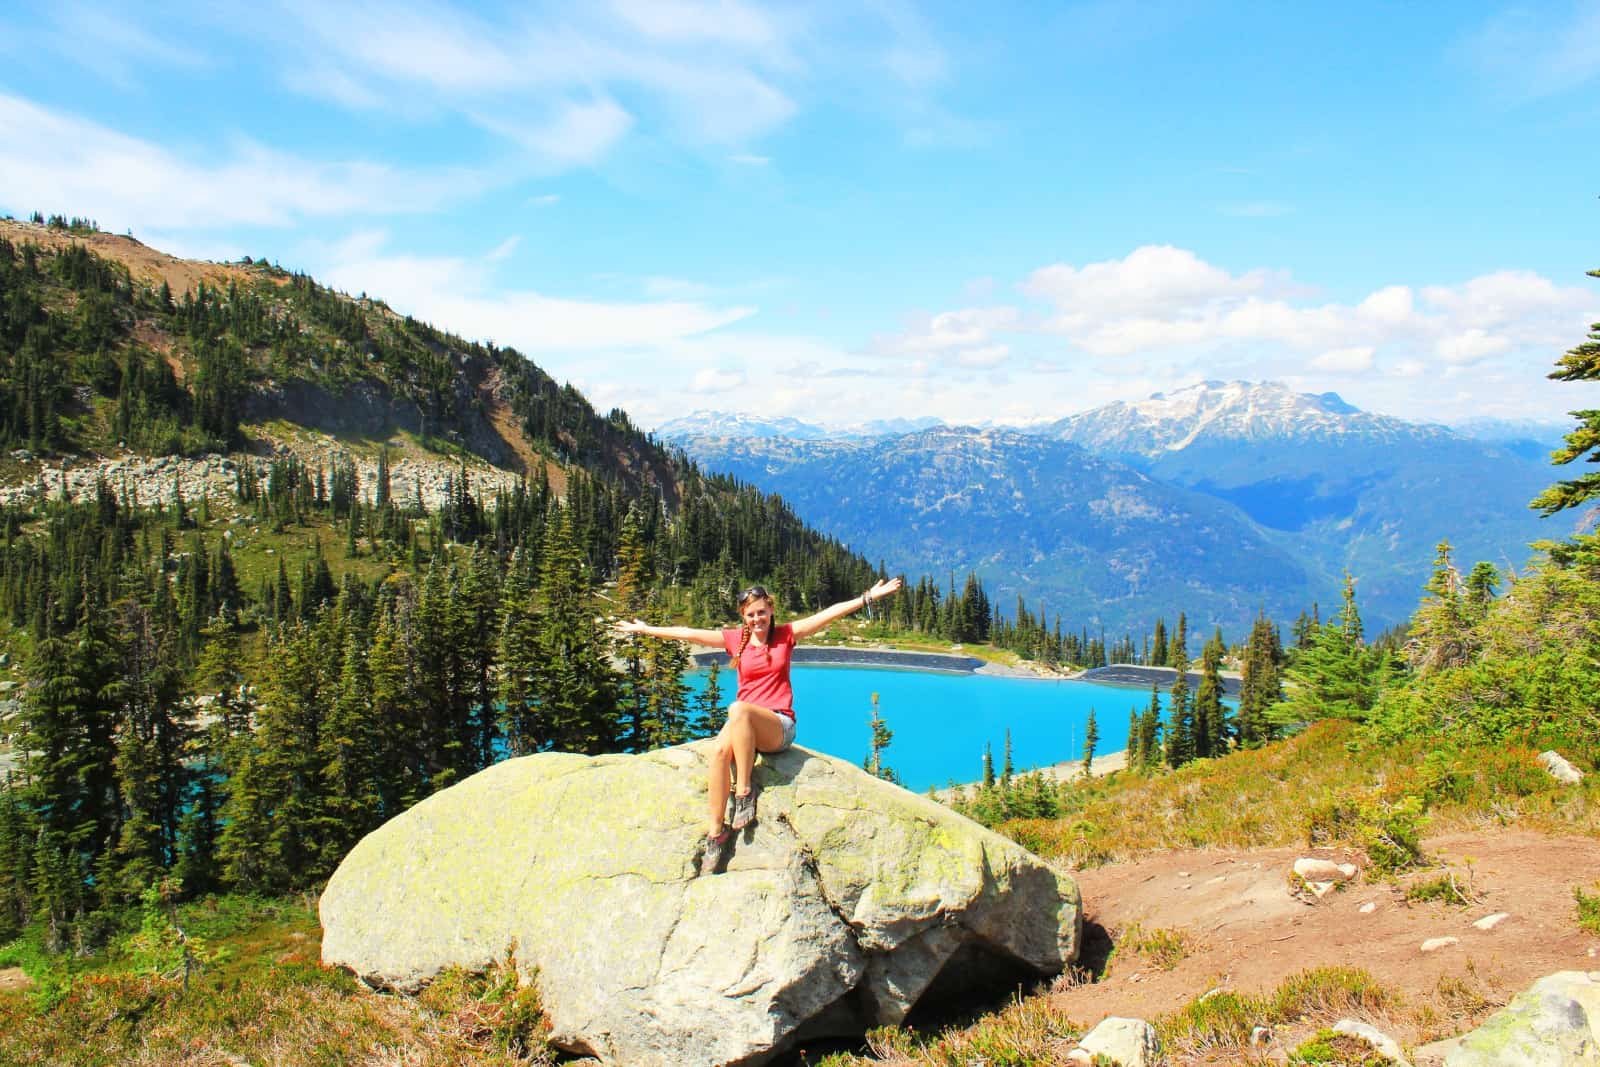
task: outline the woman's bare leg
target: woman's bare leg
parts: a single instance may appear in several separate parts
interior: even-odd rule
[[[729,707],[729,719],[725,731],[732,730],[733,752],[735,764],[735,793],[742,796],[750,792],[754,758],[758,750],[769,751],[777,749],[782,743],[783,725],[776,712],[747,702],[736,701]]]
[[[717,738],[712,749],[708,767],[708,794],[709,808],[708,837],[713,837],[720,833],[724,824],[730,784],[730,768],[733,763],[733,750],[725,730]]]
[[[735,701],[729,707],[727,721],[713,746],[708,768],[709,835],[714,836],[723,826],[729,792],[730,764],[736,779],[735,791],[740,795],[749,794],[754,758],[758,750],[774,750],[782,744],[783,726],[776,712],[742,701]]]

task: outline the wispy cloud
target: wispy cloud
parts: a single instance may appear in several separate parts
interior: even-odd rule
[[[756,310],[748,306],[716,307],[690,300],[655,300],[633,303],[599,301],[562,297],[526,289],[505,289],[497,285],[491,271],[498,258],[494,253],[476,260],[453,256],[433,257],[390,251],[387,232],[366,230],[322,251],[318,273],[336,287],[379,295],[397,309],[474,339],[491,339],[529,353],[569,353],[633,347],[653,350],[749,318]]]
[[[1600,5],[1578,0],[1559,15],[1553,6],[1533,7],[1517,6],[1498,13],[1456,44],[1455,52],[1466,66],[1498,91],[1518,101],[1534,100],[1583,88],[1600,78]]]
[[[411,170],[363,161],[325,162],[298,157],[246,141],[235,142],[217,161],[194,162],[156,145],[66,113],[50,110],[18,97],[0,94],[0,144],[31,146],[28,152],[0,152],[0,196],[17,209],[30,210],[39,205],[68,204],[115,230],[126,228],[218,228],[236,225],[286,226],[306,218],[423,212],[490,187],[490,176],[468,169]]]

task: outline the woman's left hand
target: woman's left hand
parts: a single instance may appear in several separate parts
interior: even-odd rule
[[[898,576],[891,579],[877,581],[868,592],[870,598],[877,599],[897,592],[903,585],[903,579]]]

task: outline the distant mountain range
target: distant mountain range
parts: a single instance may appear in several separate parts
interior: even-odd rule
[[[1301,395],[1278,383],[1209,382],[1135,403],[1115,403],[1026,431],[941,427],[902,434],[786,435],[726,416],[709,417],[716,433],[656,431],[704,466],[784,496],[804,519],[869,556],[910,572],[978,572],[1002,606],[1013,592],[1062,615],[1066,626],[1142,634],[1159,615],[1185,610],[1194,622],[1240,636],[1259,608],[1285,622],[1314,603],[1335,604],[1345,568],[1357,577],[1360,605],[1371,628],[1402,621],[1416,607],[1439,540],[1449,539],[1464,567],[1479,559],[1520,567],[1531,540],[1571,533],[1559,520],[1541,520],[1526,503],[1555,477],[1542,454],[1535,460],[1518,447],[1474,439],[1454,430],[1361,411],[1333,394]]]

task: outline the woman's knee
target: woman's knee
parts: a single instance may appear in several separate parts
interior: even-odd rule
[[[756,706],[743,701],[735,701],[728,706],[728,724],[745,724],[750,718]]]

